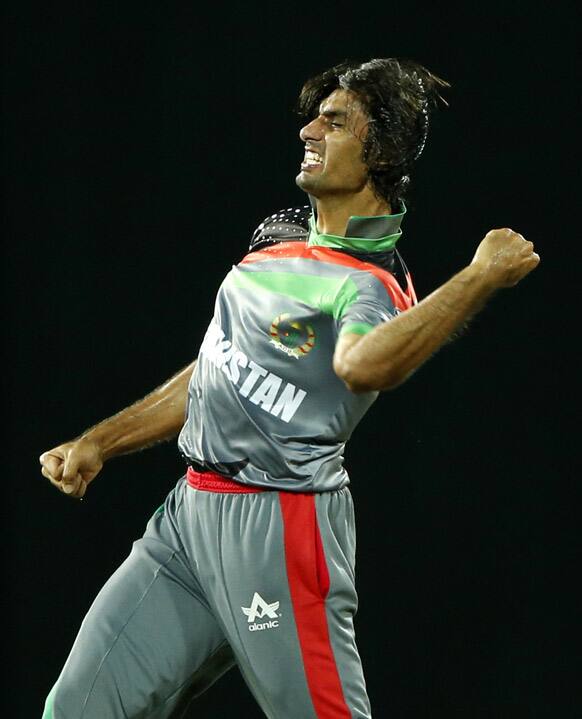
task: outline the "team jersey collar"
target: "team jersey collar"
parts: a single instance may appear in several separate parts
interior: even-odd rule
[[[337,236],[318,232],[316,224],[316,210],[313,206],[313,212],[309,220],[310,231],[307,246],[323,246],[338,249],[344,249],[368,252],[388,251],[393,249],[402,233],[400,226],[407,209],[405,203],[401,200],[401,211],[395,214],[374,216],[351,216],[347,224],[345,236]]]

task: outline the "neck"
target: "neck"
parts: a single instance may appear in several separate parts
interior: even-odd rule
[[[344,236],[350,216],[365,216],[369,217],[381,215],[390,215],[392,212],[390,204],[371,195],[363,196],[353,196],[348,198],[340,196],[334,196],[316,199],[317,215],[317,229],[319,233],[340,236]]]

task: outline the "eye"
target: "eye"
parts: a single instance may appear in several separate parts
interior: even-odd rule
[[[344,126],[342,123],[335,122],[331,122],[330,124],[332,127],[336,127],[340,128]]]

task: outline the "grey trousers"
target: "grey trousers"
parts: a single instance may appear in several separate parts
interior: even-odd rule
[[[371,716],[359,654],[356,647],[353,622],[358,602],[354,584],[355,538],[353,507],[348,489],[318,494],[299,494],[271,491],[241,494],[194,489],[182,478],[149,522],[142,538],[135,542],[130,555],[106,583],[88,611],[61,674],[47,699],[43,719],[163,719],[182,716],[189,702],[236,664],[264,714],[272,719],[363,719]]]

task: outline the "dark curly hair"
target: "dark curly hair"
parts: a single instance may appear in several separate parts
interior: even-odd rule
[[[448,106],[438,89],[451,87],[450,83],[435,75],[416,62],[405,58],[381,58],[363,62],[347,60],[306,81],[297,100],[296,110],[300,116],[309,120],[318,115],[320,103],[336,89],[348,90],[356,95],[370,119],[367,135],[363,145],[363,160],[368,168],[372,188],[378,197],[390,203],[392,207],[399,207],[409,186],[411,169],[423,150],[427,139],[431,112],[438,107],[439,101]]]

